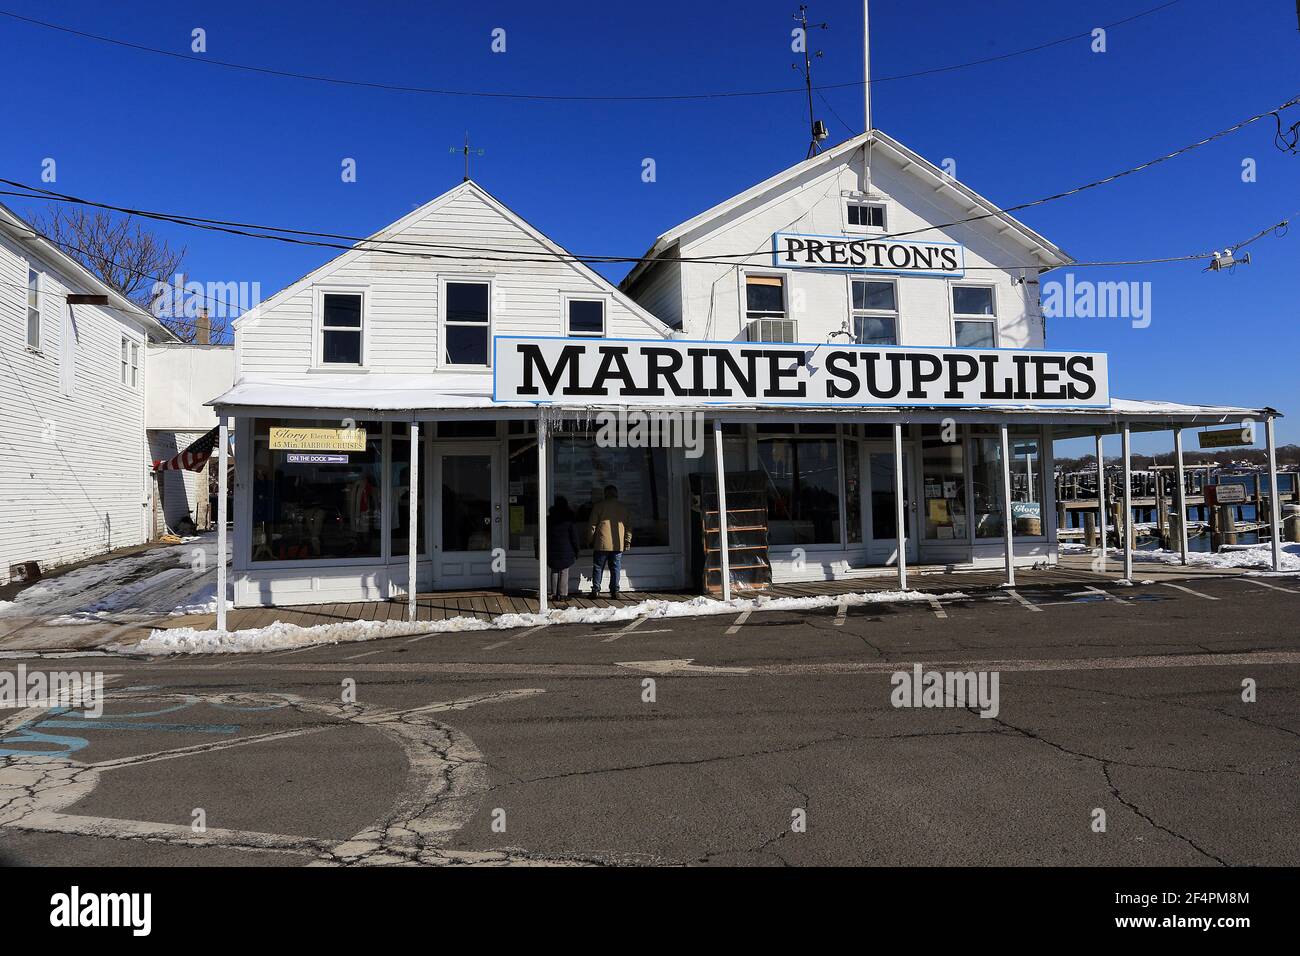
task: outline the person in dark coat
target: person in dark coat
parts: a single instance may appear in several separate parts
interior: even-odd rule
[[[575,522],[576,517],[564,496],[557,496],[547,516],[547,564],[550,571],[550,589],[554,599],[568,598],[569,593],[569,570],[575,563],[580,547],[579,537]]]

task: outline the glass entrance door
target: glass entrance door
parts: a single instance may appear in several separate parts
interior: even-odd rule
[[[866,459],[866,489],[869,532],[868,557],[873,563],[896,565],[898,549],[897,532],[895,460],[893,448],[879,449],[868,447],[864,452]],[[907,561],[913,564],[917,559],[917,542],[915,506],[915,497],[913,493],[912,455],[904,450],[903,459],[905,536]]]
[[[435,538],[434,587],[441,589],[490,587],[500,582],[493,568],[493,550],[500,546],[501,508],[497,493],[497,457],[495,449],[484,448],[464,449],[435,446],[435,464],[434,485],[437,499],[434,506]]]

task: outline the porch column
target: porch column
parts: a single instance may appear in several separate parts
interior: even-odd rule
[[[418,494],[420,486],[419,463],[419,443],[420,427],[418,422],[412,421],[409,426],[410,432],[410,455],[408,485],[408,621],[416,621],[417,601],[417,579],[418,523]]]
[[[539,613],[546,613],[548,609],[549,576],[547,564],[547,504],[548,498],[546,478],[547,432],[547,425],[543,408],[539,406],[537,422],[538,492],[538,527]]]
[[[227,535],[227,521],[228,419],[224,414],[219,417],[218,430],[218,514],[216,607],[216,628],[218,632],[226,632],[227,616],[226,602],[227,594],[227,571],[226,567],[228,546]]]
[[[1268,457],[1270,501],[1269,510],[1272,541],[1272,563],[1274,572],[1281,572],[1281,505],[1278,489],[1274,417],[1270,414],[1265,421],[1266,438]]]
[[[896,515],[896,526],[898,585],[901,591],[907,591],[907,562],[906,551],[907,541],[905,517],[904,484],[904,462],[902,446],[902,423],[893,424]]]
[[[1122,535],[1124,580],[1130,580],[1132,576],[1132,544],[1134,539],[1132,501],[1131,446],[1131,431],[1129,422],[1125,422],[1122,431],[1122,450],[1124,474],[1123,492],[1124,508]]]
[[[1176,476],[1177,486],[1176,500],[1180,513],[1179,523],[1180,535],[1180,546],[1181,564],[1188,565],[1188,541],[1186,491],[1182,433],[1182,428],[1177,428],[1174,432],[1176,464]]]
[[[1107,539],[1106,496],[1103,435],[1099,431],[1095,436],[1096,442],[1096,454],[1098,474],[1098,502],[1100,545],[1099,553],[1102,557],[1103,567],[1108,546]]]
[[[729,556],[729,542],[725,479],[723,434],[720,419],[714,419],[715,459],[719,516],[719,543],[721,559],[722,595],[724,601],[731,600],[731,590]]]
[[[1004,539],[1006,582],[1007,587],[1015,587],[1014,558],[1014,550],[1013,546],[1014,532],[1012,514],[1012,499],[1010,463],[1010,447],[1007,423],[1000,424],[1000,434],[1002,469],[1004,527]]]

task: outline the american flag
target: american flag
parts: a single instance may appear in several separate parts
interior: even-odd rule
[[[190,444],[187,448],[171,459],[154,461],[153,468],[154,472],[169,470],[188,470],[196,472],[203,472],[217,445],[219,432],[219,427],[215,427]]]

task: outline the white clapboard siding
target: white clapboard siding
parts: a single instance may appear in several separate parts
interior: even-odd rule
[[[663,325],[633,304],[596,273],[552,257],[555,249],[473,183],[464,183],[378,235],[382,238],[483,249],[483,258],[459,259],[415,258],[370,251],[346,253],[272,298],[237,323],[240,375],[295,374],[312,367],[317,290],[334,287],[364,289],[366,296],[364,367],[377,372],[414,373],[435,371],[442,363],[438,352],[440,279],[489,278],[493,281],[493,334],[566,335],[563,299],[565,294],[603,297],[606,301],[607,336],[641,338],[664,335]],[[536,262],[504,262],[491,259],[522,255]],[[430,249],[434,252],[461,257],[473,255],[461,250]]]
[[[980,214],[985,210],[949,180],[934,184],[920,158],[901,160],[894,150],[877,147],[869,158],[862,145],[793,167],[764,185],[732,199],[665,234],[661,243],[676,243],[662,255],[729,260],[725,262],[654,262],[625,284],[635,300],[670,324],[679,323],[687,338],[734,340],[747,336],[744,293],[746,272],[784,275],[788,313],[802,342],[823,342],[846,326],[851,316],[848,270],[774,267],[771,254],[774,232],[867,238],[870,233],[847,226],[846,201],[882,202],[886,208],[886,232],[914,240],[956,242],[965,248],[966,276],[960,279],[925,276],[879,276],[897,282],[899,345],[954,346],[951,287],[959,283],[991,286],[995,292],[998,346],[1043,348],[1044,330],[1036,280],[1038,261],[1033,242],[1017,229],[993,217],[957,225],[944,225]],[[733,260],[746,255],[743,267]]]
[[[65,304],[71,280],[41,261],[36,264],[42,275],[40,352],[29,349],[26,343],[26,284],[30,251],[6,235],[0,233],[0,584],[8,580],[11,564],[36,560],[44,569],[145,540],[148,455],[144,431],[145,337],[139,327],[108,308],[75,305],[75,378],[70,396],[61,385]],[[135,388],[120,384],[121,338],[125,333],[140,345],[139,378]],[[89,291],[82,285],[72,291]]]

